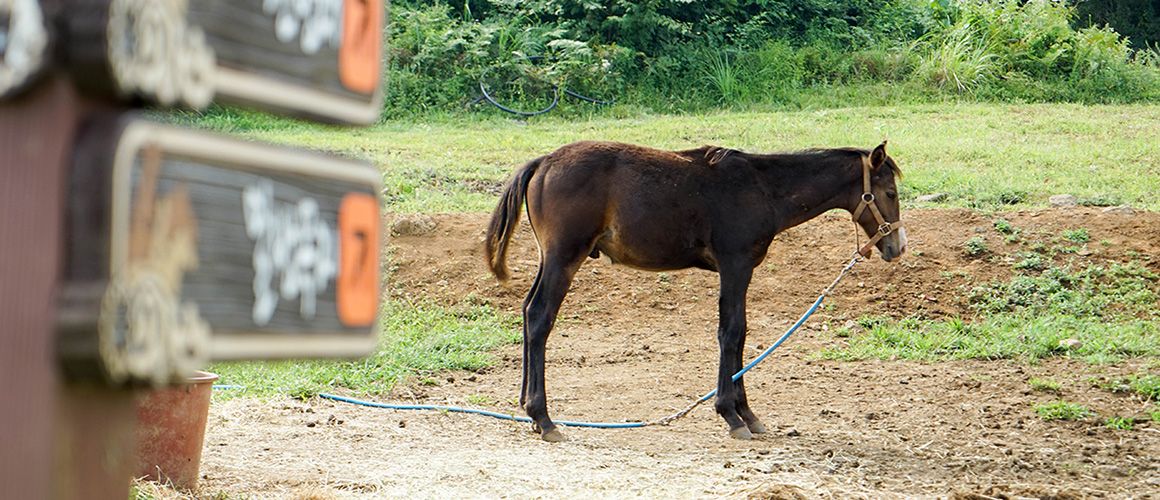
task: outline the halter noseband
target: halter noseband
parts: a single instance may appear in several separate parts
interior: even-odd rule
[[[870,173],[871,167],[870,156],[862,156],[864,193],[862,194],[860,203],[853,213],[852,218],[856,226],[861,213],[868,207],[878,223],[878,230],[868,243],[860,248],[856,253],[865,258],[869,256],[874,246],[880,240],[903,226],[901,220],[890,223],[886,222],[877,206],[875,197],[871,190],[871,180]]]

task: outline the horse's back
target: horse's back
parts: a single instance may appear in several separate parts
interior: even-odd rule
[[[711,267],[706,252],[709,235],[709,210],[702,196],[709,164],[705,154],[708,148],[679,151],[668,151],[621,143],[585,141],[566,145],[544,157],[539,171],[529,187],[528,202],[529,216],[542,247],[566,247],[570,253],[597,251],[605,254],[615,262],[639,268],[656,270],[689,267]]]
[[[656,200],[683,199],[686,203],[696,201],[690,198],[700,186],[706,184],[705,169],[709,165],[704,155],[706,148],[683,151],[670,151],[616,142],[581,141],[566,145],[545,156],[529,190],[529,199],[536,205],[580,198],[589,209],[611,209],[610,205],[623,206],[627,204],[643,203],[656,204]]]

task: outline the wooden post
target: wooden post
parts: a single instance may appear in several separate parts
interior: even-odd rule
[[[55,350],[55,324],[56,294],[63,263],[66,178],[77,121],[85,107],[67,80],[54,79],[16,101],[0,103],[0,399],[6,406],[0,432],[0,490],[7,499],[127,499],[133,424],[131,391],[98,385],[71,385],[62,379]]]

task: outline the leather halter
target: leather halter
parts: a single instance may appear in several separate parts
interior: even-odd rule
[[[852,218],[856,226],[861,213],[868,207],[878,223],[878,230],[868,243],[860,248],[856,253],[867,259],[879,240],[904,226],[900,220],[890,223],[886,222],[877,206],[875,197],[871,190],[871,164],[869,155],[862,156],[863,172],[863,186],[864,190],[859,204],[852,214]]]

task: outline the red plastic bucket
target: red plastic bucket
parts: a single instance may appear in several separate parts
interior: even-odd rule
[[[220,378],[216,374],[198,371],[184,382],[140,394],[137,399],[137,477],[167,483],[176,488],[192,490],[196,489],[213,383]]]

